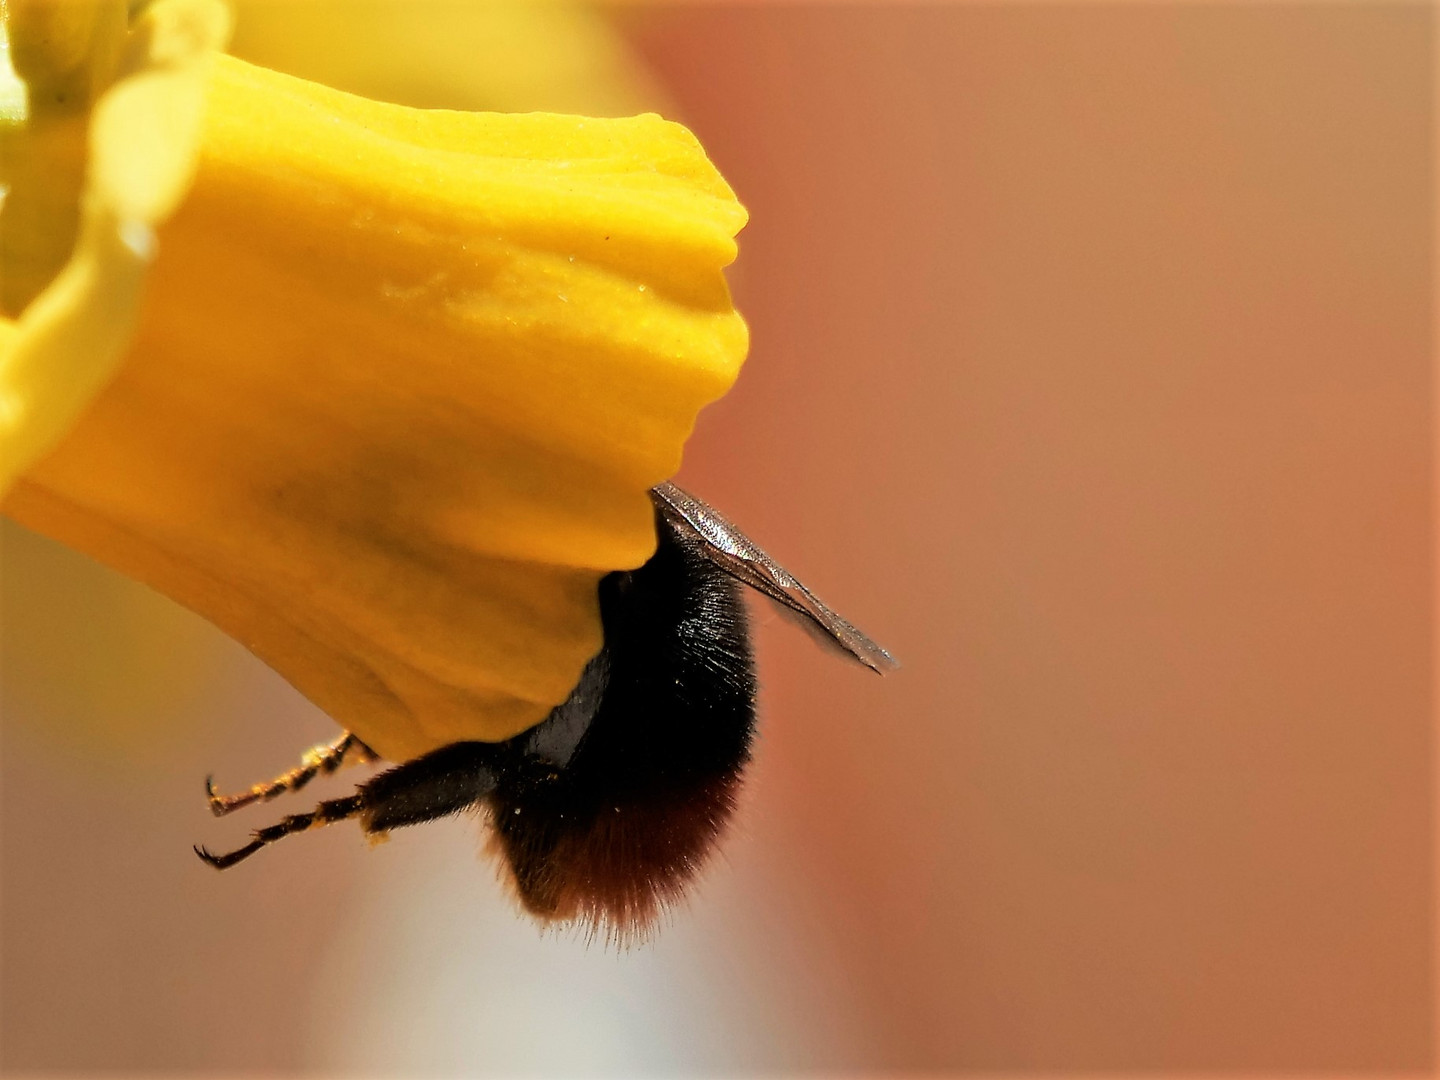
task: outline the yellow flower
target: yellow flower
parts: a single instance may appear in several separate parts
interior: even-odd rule
[[[36,54],[80,56],[102,74],[109,54],[118,76],[91,108],[78,242],[67,266],[0,330],[0,480],[12,479],[4,512],[155,587],[216,622],[384,756],[400,761],[459,739],[502,739],[534,724],[567,695],[601,642],[595,584],[608,570],[641,564],[655,545],[647,488],[673,474],[698,409],[726,391],[738,372],[747,337],[722,278],[746,215],[687,130],[649,115],[620,120],[418,111],[365,100],[214,54],[225,29],[224,10],[208,0],[156,0],[130,30],[123,50],[104,35],[118,5],[93,3],[67,27],[11,0],[9,34],[31,97],[29,160],[5,179],[38,172]],[[5,249],[7,285],[13,265],[43,285],[44,251],[23,261]],[[38,211],[10,196],[1,220]]]

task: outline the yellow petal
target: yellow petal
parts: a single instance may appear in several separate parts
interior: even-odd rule
[[[607,570],[640,565],[654,548],[648,487],[674,473],[697,410],[730,387],[747,342],[722,277],[745,213],[687,130],[649,115],[622,120],[427,112],[377,104],[224,58],[215,65],[192,194],[165,229],[136,346],[117,377],[71,434],[14,489],[4,508],[17,518],[152,584],[229,631],[384,756],[401,760],[456,740],[505,738],[535,723],[566,696],[600,643],[595,584]]]
[[[48,0],[7,0],[3,7],[4,36],[14,73],[23,81],[23,110],[8,113],[0,132],[0,172],[6,190],[0,225],[0,311],[11,316],[19,313],[56,274],[69,257],[80,227],[80,197],[84,181],[89,113],[97,97],[113,82],[125,40],[126,10],[124,0],[76,0],[62,4]]]
[[[65,433],[122,359],[137,321],[146,270],[155,250],[153,228],[179,204],[192,170],[210,58],[223,43],[229,19],[219,0],[157,0],[126,36],[110,4],[19,4],[7,24],[18,70],[27,80],[31,113],[24,128],[6,131],[4,182],[12,186],[4,202],[0,274],[7,298],[28,303],[0,346],[0,492]],[[70,180],[75,165],[69,139],[89,123],[84,189],[78,198]],[[90,106],[91,84],[118,71],[118,80]],[[57,255],[74,251],[56,276]]]

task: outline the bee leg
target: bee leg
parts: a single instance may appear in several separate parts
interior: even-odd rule
[[[287,816],[275,825],[255,831],[249,844],[219,856],[198,845],[194,850],[201,859],[218,869],[225,869],[249,857],[264,846],[298,832],[359,816],[365,833],[381,836],[390,829],[436,819],[470,808],[489,796],[496,787],[498,772],[516,753],[511,745],[468,742],[450,745],[371,777],[350,797],[320,802],[311,813]]]
[[[360,763],[378,760],[378,756],[352,733],[344,732],[331,744],[322,744],[307,750],[303,756],[301,765],[268,782],[254,785],[248,791],[233,795],[221,795],[215,789],[212,777],[206,777],[206,791],[210,807],[215,816],[222,816],[258,801],[268,801],[287,791],[298,791],[319,773],[330,775],[348,761]]]
[[[265,846],[294,833],[330,824],[356,816],[366,808],[363,795],[357,794],[344,798],[321,802],[311,813],[287,816],[275,825],[255,831],[249,844],[228,853],[216,855],[199,845],[193,847],[198,857],[213,867],[223,870],[247,858]]]
[[[452,744],[375,775],[360,786],[359,791],[365,802],[362,824],[367,834],[382,834],[391,829],[433,820],[469,809],[493,794],[501,774],[512,769],[519,756],[516,749],[517,740],[499,744],[468,742]]]

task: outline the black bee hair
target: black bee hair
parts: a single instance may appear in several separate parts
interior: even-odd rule
[[[697,551],[697,540],[661,525],[658,552],[638,571],[607,575],[599,589],[605,643],[569,701],[520,742],[519,754],[486,803],[492,826],[490,848],[502,856],[523,907],[544,920],[574,921],[621,939],[642,935],[664,907],[679,899],[715,847],[734,809],[742,771],[749,758],[755,718],[756,683],[745,609],[736,583]]]
[[[655,489],[658,548],[640,569],[607,574],[598,587],[604,646],[587,665],[574,692],[538,726],[501,743],[455,743],[375,775],[347,798],[331,800],[255,833],[249,845],[221,856],[196,847],[201,859],[222,870],[291,833],[353,817],[372,835],[468,810],[482,811],[490,821],[489,843],[522,906],[545,923],[575,923],[592,935],[623,943],[643,938],[664,910],[679,899],[710,856],[734,811],[742,770],[749,760],[755,720],[756,682],[741,581],[810,619],[852,656],[878,671],[895,665],[891,656],[820,602],[714,510],[669,484]],[[304,786],[315,774],[332,772],[349,758],[374,759],[373,753],[349,733],[309,753],[301,767],[237,796],[219,796],[207,779],[211,809],[218,815]]]

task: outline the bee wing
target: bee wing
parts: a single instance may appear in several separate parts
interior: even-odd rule
[[[884,649],[820,600],[804,585],[749,539],[716,509],[668,482],[652,488],[652,498],[664,518],[683,536],[689,536],[698,541],[701,553],[731,576],[801,616],[820,630],[859,662],[880,673],[897,668],[899,663]]]

